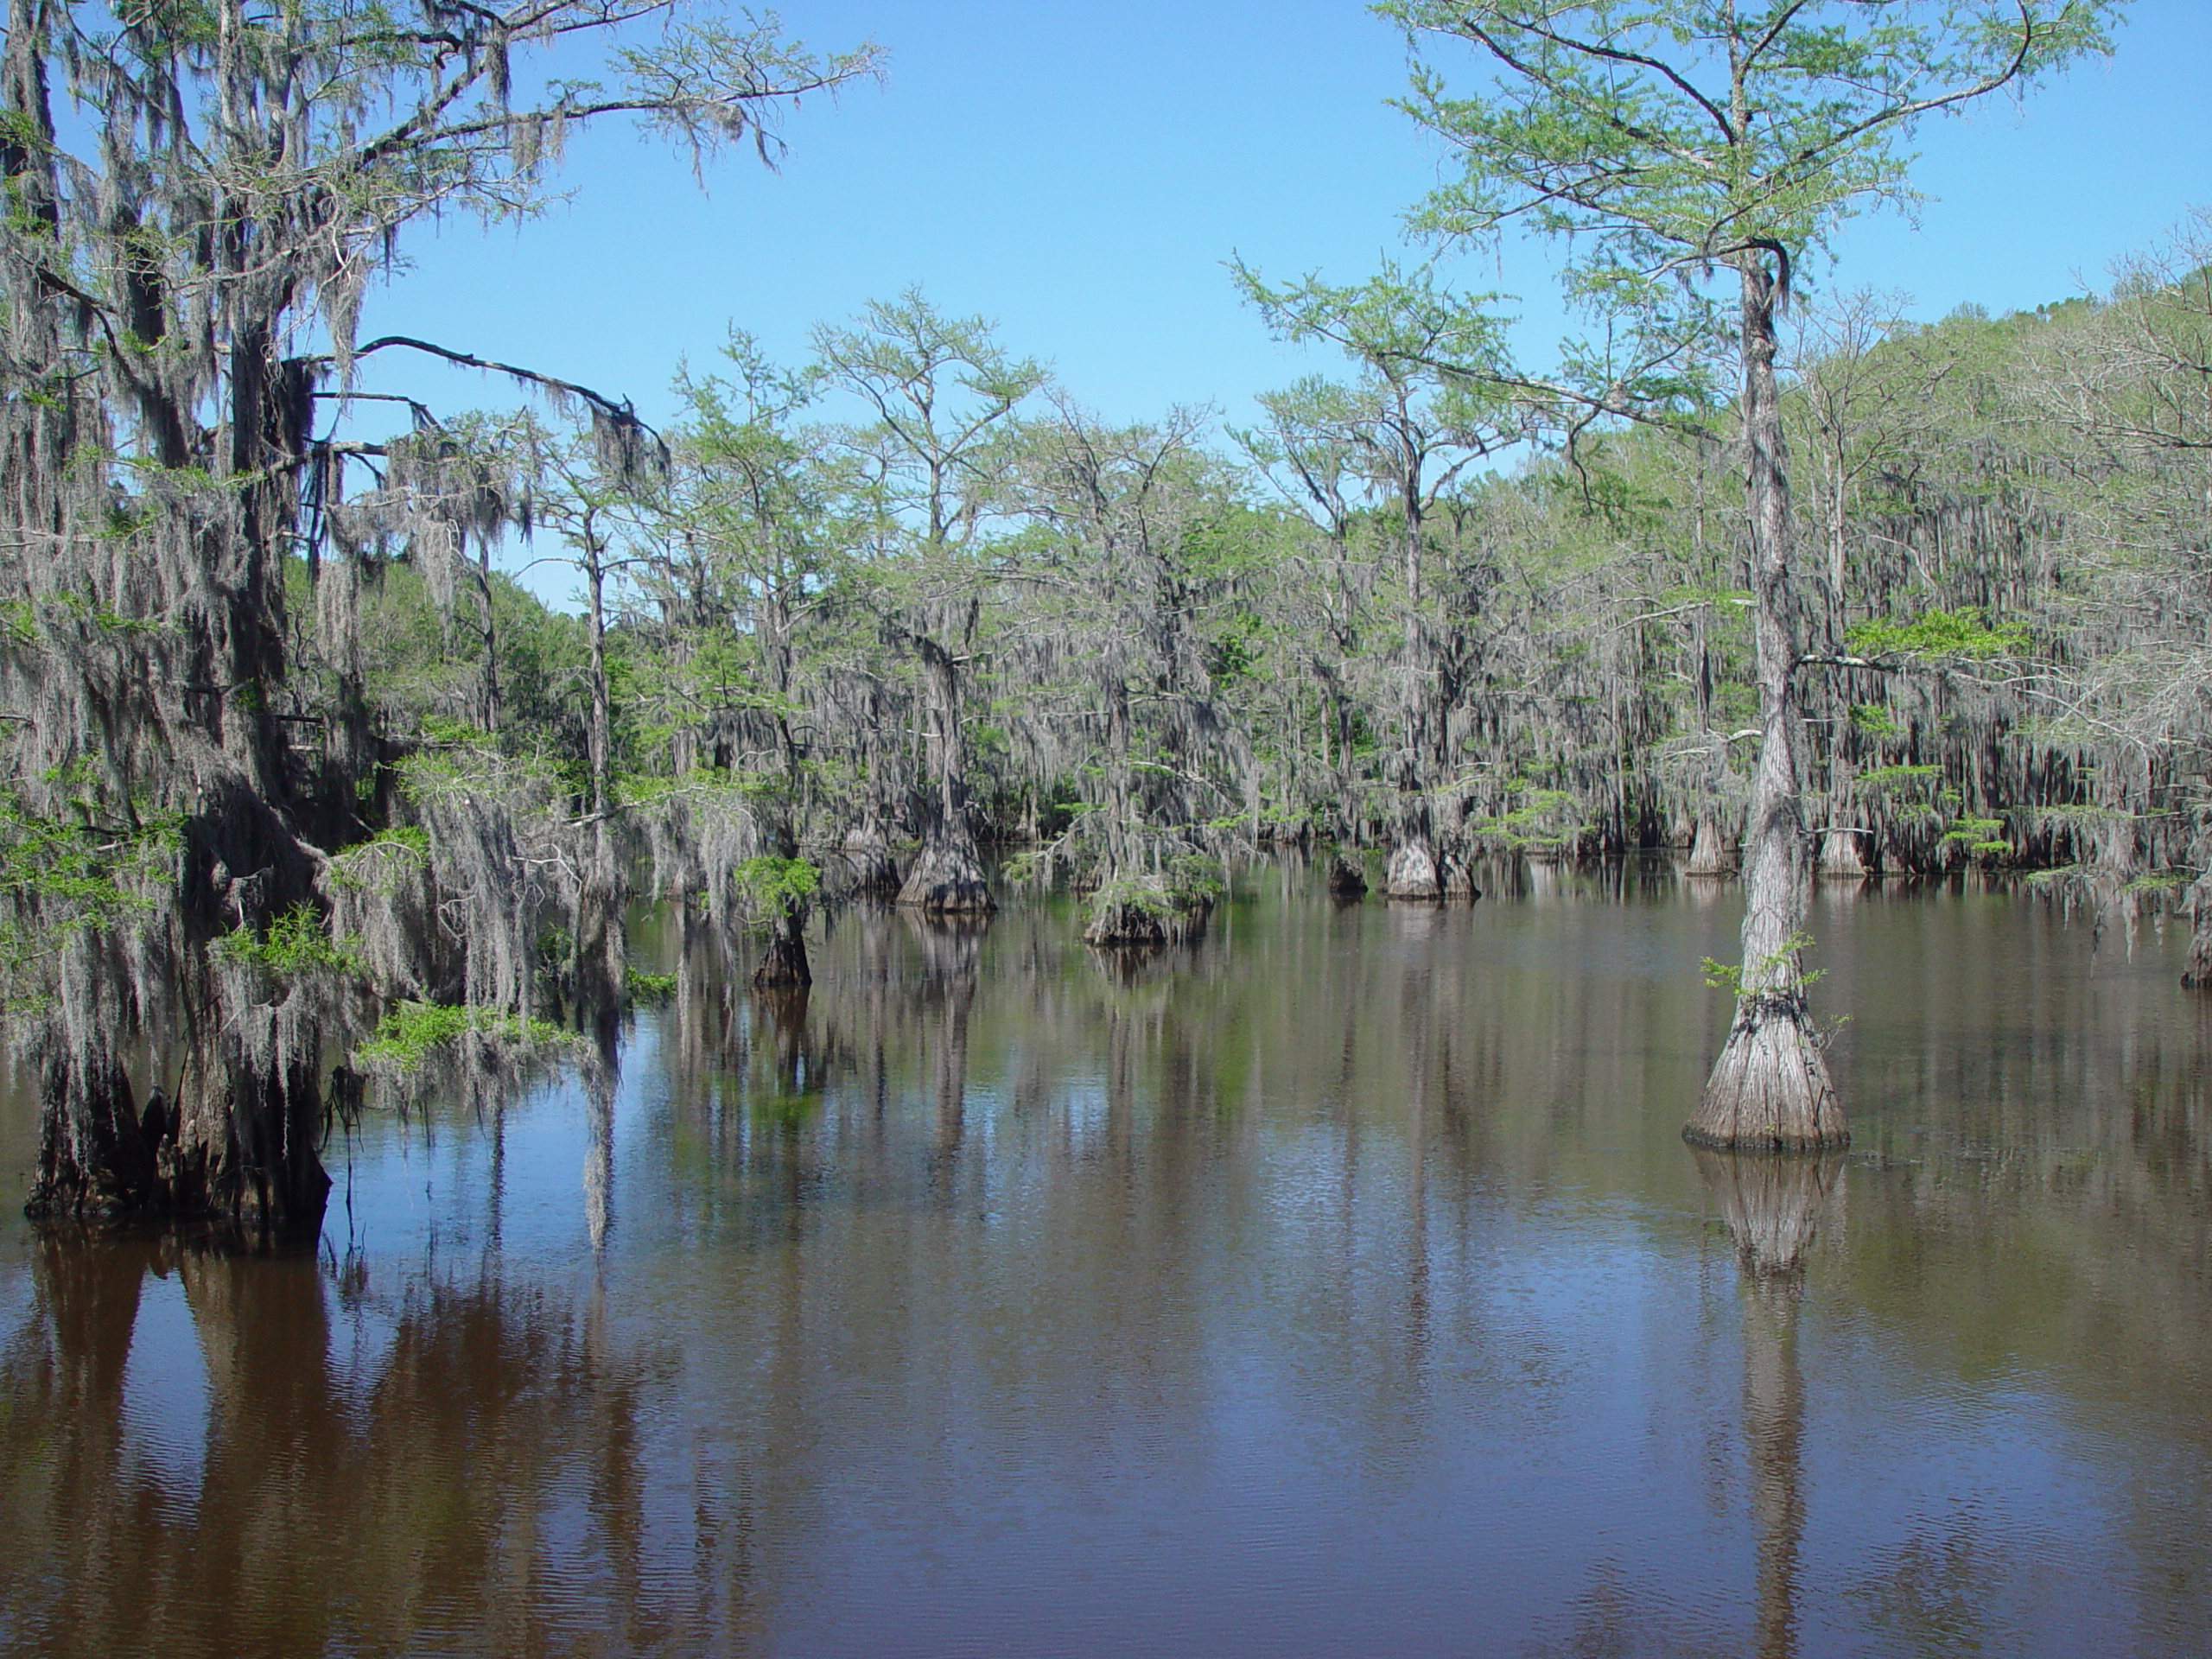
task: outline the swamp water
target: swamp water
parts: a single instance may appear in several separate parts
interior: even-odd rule
[[[2198,1653],[2212,1648],[2212,1003],[2180,992],[2181,931],[2123,938],[2012,893],[1826,889],[1815,910],[1821,1013],[1850,1012],[1833,1053],[1856,1137],[1847,1156],[1789,1165],[1694,1154],[1678,1138],[1727,1013],[1696,964],[1733,954],[1737,893],[1633,867],[1583,876],[1540,870],[1470,910],[1331,905],[1315,872],[1258,871],[1198,947],[1118,970],[1085,950],[1066,905],[1016,903],[982,933],[937,932],[896,913],[840,917],[804,1006],[734,995],[704,953],[641,932],[632,957],[679,972],[676,998],[635,1020],[611,1112],[556,1079],[497,1113],[373,1122],[328,1154],[336,1186],[317,1255],[237,1261],[154,1241],[48,1242],[19,1217],[35,1135],[19,1104],[0,1125],[0,1652],[30,1655],[588,1654],[1175,1655]]]

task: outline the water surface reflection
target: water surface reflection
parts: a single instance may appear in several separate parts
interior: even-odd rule
[[[664,918],[634,932],[677,988],[629,1033],[619,1067],[474,1118],[377,1126],[334,1163],[349,1193],[313,1259],[229,1261],[148,1241],[87,1248],[0,1228],[0,1644],[10,1652],[1750,1653],[2202,1650],[2212,1639],[2206,1434],[2212,1343],[2204,1014],[2173,989],[2180,940],[2101,938],[2024,898],[1874,889],[1821,906],[1823,1007],[1853,1014],[1835,1046],[1859,1139],[1848,1157],[1790,1162],[1693,1154],[1675,1137],[1726,1016],[1694,969],[1734,935],[1733,895],[1632,868],[1595,880],[1556,868],[1466,910],[1329,903],[1317,873],[1263,872],[1197,946],[1139,962],[1100,958],[1050,901],[958,931],[887,912],[840,917],[805,995],[760,998],[698,931]]]

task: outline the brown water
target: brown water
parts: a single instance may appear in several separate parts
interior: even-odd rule
[[[895,914],[842,918],[804,1011],[727,998],[704,951],[690,955],[677,1001],[636,1021],[611,1114],[554,1081],[493,1117],[375,1123],[332,1156],[339,1186],[316,1257],[240,1262],[150,1243],[57,1245],[0,1217],[0,1650],[13,1654],[2180,1654],[2212,1650],[2212,1230],[2208,1004],[2179,992],[2180,936],[2097,934],[2029,896],[1872,889],[1819,905],[1822,1012],[1851,1014],[1834,1053],[1857,1136],[1847,1159],[1785,1166],[1696,1159],[1676,1137],[1726,1014],[1696,963],[1730,952],[1737,899],[1651,873],[1541,877],[1466,912],[1332,906],[1302,874],[1257,873],[1201,946],[1121,974],[1086,953],[1063,905],[1014,907],[981,937],[933,933]],[[26,1182],[33,1128],[0,1122],[12,1189]],[[638,954],[675,967],[677,940],[644,937]]]

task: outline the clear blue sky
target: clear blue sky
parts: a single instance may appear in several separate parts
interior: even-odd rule
[[[487,232],[460,219],[407,245],[418,267],[371,300],[367,330],[416,333],[633,397],[650,419],[670,414],[669,380],[680,358],[706,359],[734,321],[794,361],[811,325],[918,282],[944,307],[995,317],[1008,346],[1049,360],[1077,396],[1113,418],[1140,419],[1178,403],[1215,404],[1231,421],[1250,418],[1249,397],[1319,363],[1274,342],[1234,295],[1221,263],[1236,251],[1271,273],[1357,280],[1397,244],[1399,216],[1435,179],[1435,149],[1388,100],[1405,79],[1402,41],[1354,0],[1117,0],[1103,6],[988,0],[785,0],[786,29],[825,48],[874,37],[890,54],[887,81],[810,105],[785,124],[790,150],[779,174],[733,156],[712,173],[703,197],[682,159],[613,126],[570,143],[571,203],[524,227]],[[1931,198],[1916,228],[1891,216],[1855,222],[1840,245],[1839,283],[1906,290],[1928,318],[1973,300],[1996,310],[2030,306],[2101,283],[2112,259],[2152,240],[2192,206],[2212,201],[2212,0],[2138,0],[2113,60],[2091,62],[2031,98],[1925,127],[1916,180]],[[1466,282],[1520,291],[1533,353],[1559,332],[1539,266],[1516,259]],[[487,381],[386,363],[378,385],[429,392],[444,408],[503,400]]]

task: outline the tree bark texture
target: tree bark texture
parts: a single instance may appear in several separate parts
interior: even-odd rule
[[[1844,880],[1864,880],[1870,873],[1862,851],[1862,832],[1853,829],[1829,828],[1823,836],[1820,873],[1825,876]]]
[[[1437,854],[1427,833],[1412,831],[1402,835],[1392,850],[1386,873],[1385,893],[1393,899],[1436,899],[1443,897],[1443,879]]]
[[[930,912],[980,913],[993,911],[996,904],[984,877],[978,851],[964,831],[957,837],[940,835],[925,839],[897,894],[897,904]]]

